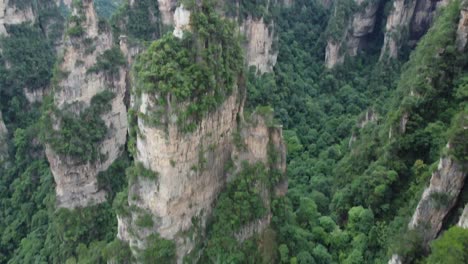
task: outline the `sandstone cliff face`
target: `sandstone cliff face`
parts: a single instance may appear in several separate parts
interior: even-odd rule
[[[378,10],[380,4],[380,0],[375,1],[368,3],[362,0],[354,0],[357,6],[358,11],[353,14],[349,19],[349,23],[346,23],[347,28],[342,30],[344,31],[342,38],[338,40],[331,38],[328,41],[326,51],[325,64],[327,68],[332,68],[336,65],[342,64],[344,62],[344,58],[347,53],[350,56],[356,56],[358,52],[363,46],[365,43],[365,37],[373,32],[375,27],[377,10]],[[335,19],[333,16],[331,19]]]
[[[460,18],[458,27],[457,32],[457,37],[456,41],[457,45],[457,49],[460,51],[464,51],[466,48],[468,40],[468,3],[466,0],[463,5],[462,3],[462,8],[460,14]]]
[[[19,8],[12,3],[8,0],[0,0],[0,35],[4,35],[8,34],[6,30],[6,25],[11,25],[20,24],[24,22],[32,22],[35,18],[33,10],[32,5],[26,5],[23,7]]]
[[[250,17],[244,20],[240,28],[241,32],[247,37],[247,43],[245,44],[246,56],[246,61],[249,66],[255,66],[260,73],[271,72],[277,60],[278,52],[274,47],[274,42],[277,41],[274,32],[274,24],[272,21],[269,25],[264,22],[262,17],[259,21]]]
[[[443,220],[445,217],[455,204],[458,196],[464,184],[466,173],[464,166],[467,164],[462,164],[450,157],[441,157],[438,168],[432,175],[429,188],[426,188],[409,224],[409,229],[422,229],[424,238],[423,243],[426,247],[429,242],[435,238],[439,232],[442,226]]]
[[[174,23],[174,13],[176,9],[178,0],[158,0],[159,9],[163,24],[168,25],[173,25]]]
[[[402,44],[414,45],[426,32],[430,27],[436,11],[440,7],[445,5],[449,2],[446,0],[409,0],[395,0],[393,3],[393,8],[387,19],[384,43],[381,52],[381,59],[386,58],[397,58],[399,50]]]
[[[195,229],[204,233],[206,222],[210,215],[216,198],[229,179],[235,177],[235,173],[227,173],[227,167],[230,162],[239,163],[244,160],[252,162],[268,162],[267,150],[269,142],[283,152],[277,168],[285,170],[285,147],[282,140],[281,129],[267,128],[263,121],[259,121],[255,126],[242,128],[245,150],[237,150],[234,143],[233,135],[239,128],[238,119],[242,114],[242,99],[236,88],[234,93],[215,111],[202,120],[196,130],[189,134],[180,131],[176,124],[169,124],[167,129],[152,127],[145,123],[142,119],[138,119],[138,133],[136,145],[136,161],[141,163],[148,169],[157,173],[157,180],[139,177],[129,186],[128,201],[130,208],[139,208],[132,211],[130,217],[119,217],[118,237],[133,246],[141,249],[145,247],[145,239],[152,234],[158,233],[163,238],[175,241],[177,250],[178,262],[182,261],[183,257],[193,250],[197,238],[186,235]],[[151,96],[144,94],[140,98],[136,98],[133,102],[140,102],[138,108],[139,112],[144,113],[154,104]],[[147,228],[136,227],[136,221],[142,212],[149,213],[154,221],[154,226]],[[269,217],[259,226],[254,223],[240,236],[244,237],[255,231],[261,231],[269,222]],[[198,223],[195,227],[194,218]]]
[[[104,140],[99,146],[99,150],[106,158],[91,162],[84,162],[65,156],[58,155],[50,146],[46,146],[46,152],[56,184],[56,190],[57,202],[59,207],[73,208],[101,202],[105,200],[105,193],[97,188],[97,174],[107,169],[120,154],[126,140],[127,123],[126,110],[124,99],[126,84],[125,78],[126,74],[124,68],[120,67],[118,76],[108,76],[103,72],[91,73],[87,71],[95,64],[98,56],[112,47],[112,37],[110,32],[103,32],[98,29],[98,19],[93,6],[93,1],[83,0],[83,9],[74,8],[72,14],[85,17],[82,23],[83,35],[78,38],[67,38],[64,47],[63,61],[60,65],[60,70],[69,74],[58,82],[54,95],[54,103],[60,109],[72,104],[78,106],[71,110],[77,113],[89,106],[93,96],[107,89],[114,93],[116,97],[111,101],[112,109],[101,116],[108,128],[108,132]],[[61,125],[58,120],[55,129]],[[90,48],[89,45],[96,45]]]

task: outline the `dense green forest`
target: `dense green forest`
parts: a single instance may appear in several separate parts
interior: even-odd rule
[[[323,63],[327,38],[338,36],[345,21],[329,21],[332,11],[314,0],[295,0],[291,7],[269,5],[264,1],[240,1],[238,11],[231,2],[223,11],[241,20],[250,16],[276,22],[278,60],[273,72],[258,75],[255,70],[243,66],[240,38],[234,33],[235,23],[229,23],[214,14],[213,6],[194,13],[193,34],[188,34],[181,40],[175,38],[157,19],[152,24],[149,17],[158,16],[157,1],[138,1],[130,10],[127,1],[99,0],[95,5],[103,23],[110,25],[114,34],[126,34],[131,40],[147,48],[133,70],[141,81],[138,92],[173,93],[177,100],[197,102],[178,110],[179,122],[186,133],[193,131],[199,119],[222,103],[239,76],[246,76],[246,110],[252,112],[259,106],[268,106],[274,109],[275,120],[283,125],[283,134],[288,149],[287,160],[288,194],[272,202],[272,225],[264,232],[239,244],[232,235],[241,225],[265,215],[265,208],[254,186],[260,182],[271,187],[278,179],[263,166],[244,164],[237,178],[229,184],[217,200],[207,229],[206,240],[200,243],[201,254],[185,260],[200,259],[199,263],[289,263],[294,264],[357,263],[387,263],[392,254],[398,253],[407,263],[467,263],[468,231],[454,226],[468,200],[466,185],[454,209],[444,223],[444,232],[426,248],[421,246],[423,230],[408,230],[408,223],[441,155],[449,156],[463,164],[468,162],[467,106],[468,94],[468,53],[457,51],[455,41],[461,3],[454,0],[436,16],[435,23],[410,54],[398,60],[378,60],[383,39],[383,25],[372,34],[368,50],[331,70],[326,69]],[[175,263],[174,242],[154,236],[148,248],[134,260],[128,245],[117,238],[117,214],[122,215],[127,212],[128,181],[135,175],[157,177],[133,162],[134,132],[131,127],[127,148],[108,170],[99,174],[99,187],[107,191],[107,201],[101,204],[72,210],[55,208],[54,180],[44,153],[46,143],[57,152],[88,161],[100,158],[96,148],[108,131],[100,116],[110,109],[109,102],[114,96],[110,91],[93,96],[90,107],[78,115],[55,109],[49,97],[40,102],[28,103],[24,90],[38,91],[52,85],[60,73],[53,70],[58,60],[56,49],[68,18],[61,8],[39,8],[37,21],[8,27],[9,36],[0,36],[0,110],[8,132],[8,157],[0,167],[0,263],[105,263],[110,260],[120,263]],[[126,63],[119,49],[115,48],[100,56],[93,71],[115,72],[116,67]],[[51,132],[50,113],[62,116],[65,133]],[[343,17],[355,8],[338,0]],[[411,116],[402,133],[399,122],[407,115]],[[137,221],[143,226],[152,224],[152,219],[143,217]],[[153,113],[154,126],[161,125],[160,115]],[[197,45],[204,46],[206,52],[200,53]],[[440,206],[444,206],[444,197],[440,197]],[[197,57],[204,63],[193,63]],[[370,114],[375,121],[366,121]],[[447,150],[447,142],[454,146]]]

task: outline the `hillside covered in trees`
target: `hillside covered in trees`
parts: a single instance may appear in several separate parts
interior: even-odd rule
[[[466,176],[468,167],[468,2],[463,0],[436,1],[416,0],[251,0],[224,1],[208,0],[72,0],[0,0],[0,263],[289,263],[293,264],[428,263],[460,264],[468,262],[468,193]]]

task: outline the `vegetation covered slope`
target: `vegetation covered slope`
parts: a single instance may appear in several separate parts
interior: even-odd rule
[[[205,260],[215,262],[220,251],[218,241],[224,242],[232,251],[223,256],[237,263],[257,263],[263,260],[270,263],[386,263],[392,253],[398,253],[407,261],[427,263],[466,263],[466,231],[453,226],[459,215],[459,210],[468,200],[465,188],[456,206],[443,225],[446,230],[431,246],[430,250],[420,247],[420,235],[415,231],[407,231],[407,225],[440,155],[449,155],[461,162],[467,161],[466,104],[468,91],[467,54],[455,49],[455,32],[459,14],[459,1],[453,1],[436,20],[435,24],[412,53],[408,61],[393,61],[378,63],[378,52],[364,53],[331,71],[324,70],[323,61],[327,33],[339,32],[339,28],[327,28],[329,13],[318,1],[296,0],[290,8],[270,7],[267,13],[277,22],[279,39],[279,58],[273,73],[257,76],[252,71],[249,77],[247,108],[253,109],[258,105],[270,105],[284,126],[288,149],[289,192],[286,197],[273,201],[273,230],[241,244],[222,236],[226,216],[238,212],[234,220],[240,221],[262,213],[254,191],[248,186],[250,174],[262,174],[262,170],[245,174],[246,181],[229,187],[216,209],[212,235],[206,242]],[[44,34],[45,18],[32,25],[20,25],[9,28],[10,36],[0,38],[0,109],[9,132],[8,141],[11,166],[0,168],[0,263],[104,263],[111,258],[125,264],[131,262],[130,248],[116,239],[116,212],[120,213],[122,200],[126,199],[125,190],[127,182],[125,170],[133,164],[127,154],[100,176],[100,185],[109,193],[108,202],[97,206],[72,211],[55,208],[53,180],[37,136],[40,128],[41,105],[28,103],[24,94],[24,88],[34,91],[50,85],[55,59],[54,46],[61,27],[53,34]],[[150,24],[147,18],[158,11],[146,9],[158,7],[155,1],[135,1],[138,8],[130,11],[124,8],[119,11],[113,23],[114,31],[121,31],[138,40],[151,40],[162,35],[159,24]],[[155,259],[173,259],[174,246],[156,239],[143,261],[150,263]],[[242,1],[241,17],[245,17],[251,8],[255,18],[265,14],[264,1]],[[59,10],[50,10],[39,15],[54,21],[64,21]],[[95,1],[104,7],[102,15],[107,16],[115,7],[107,5],[115,1]],[[246,201],[225,215],[218,213],[230,209],[231,199]],[[178,49],[171,36],[160,41],[170,46],[169,51]],[[182,100],[194,95],[189,88],[181,92]],[[378,30],[372,37],[377,44],[381,40],[382,32]],[[239,190],[253,195],[239,199]],[[79,137],[78,129],[64,138]],[[118,16],[127,18],[128,24],[121,25]],[[69,121],[72,129],[80,125],[73,120]],[[449,141],[453,147],[448,150],[444,147]],[[63,151],[79,151],[73,148]]]

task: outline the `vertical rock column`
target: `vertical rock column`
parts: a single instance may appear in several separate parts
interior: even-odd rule
[[[118,68],[118,74],[110,75],[103,72],[92,72],[88,71],[96,64],[97,57],[112,48],[113,43],[110,30],[98,28],[98,19],[92,0],[81,0],[81,7],[73,7],[72,16],[81,18],[80,26],[83,33],[79,36],[67,36],[65,40],[63,58],[58,69],[67,75],[59,80],[54,92],[54,104],[59,110],[70,111],[78,114],[86,108],[90,106],[91,100],[95,95],[106,90],[110,91],[115,95],[111,102],[111,110],[105,113],[101,117],[107,128],[107,134],[97,150],[103,158],[99,158],[94,161],[84,161],[71,157],[57,154],[50,146],[46,146],[46,152],[56,184],[57,206],[69,208],[81,207],[105,201],[105,192],[98,189],[97,182],[98,173],[107,169],[120,154],[126,142],[127,124],[127,117],[124,99],[126,84],[125,78],[126,72],[123,66]],[[55,120],[54,129],[60,129],[60,120]],[[71,22],[68,27],[77,26]],[[67,107],[71,105],[79,107]]]

